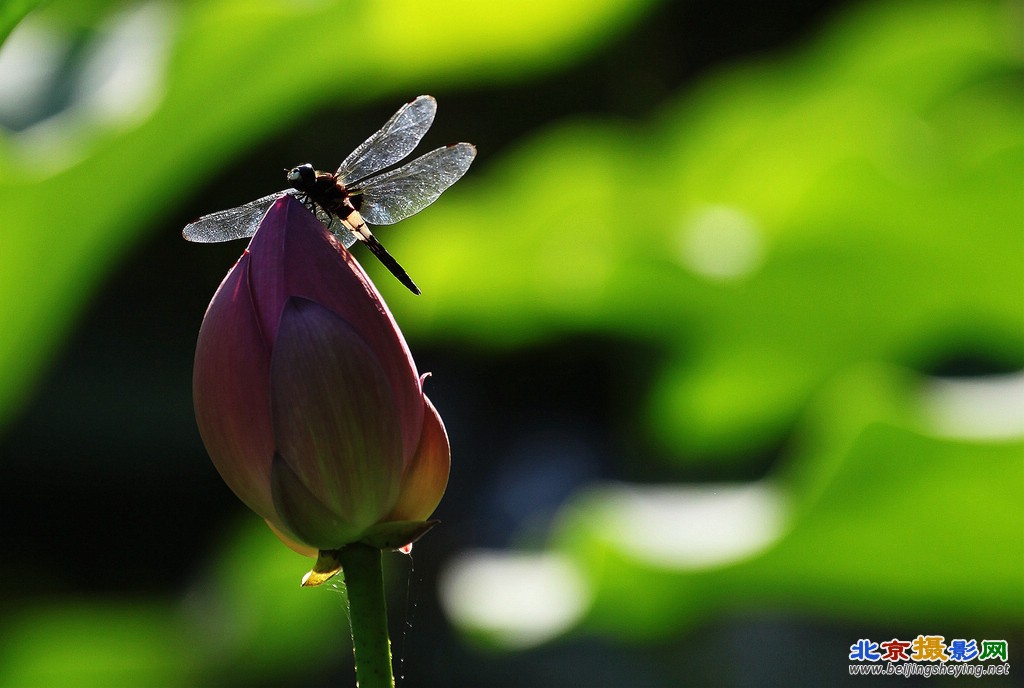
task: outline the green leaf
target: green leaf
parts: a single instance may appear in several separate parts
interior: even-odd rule
[[[7,0],[4,4],[0,6],[0,46],[3,45],[14,28],[31,10],[42,3],[42,0]]]
[[[93,17],[105,36],[121,29],[140,57],[121,52],[121,64],[138,63],[151,97],[83,105],[33,137],[9,135],[0,141],[0,204],[5,210],[0,234],[0,318],[6,333],[0,340],[0,423],[8,417],[104,274],[131,248],[141,230],[211,176],[214,170],[258,140],[329,103],[359,104],[378,98],[410,98],[431,85],[499,82],[565,64],[643,12],[649,3],[609,0],[548,3],[537,1],[507,5],[462,2],[298,3],[222,1],[131,6],[120,14]],[[54,2],[53,17],[76,5]]]
[[[42,606],[4,619],[5,648],[0,653],[0,684],[11,687],[24,686],[72,685],[84,688],[103,688],[115,685],[179,686],[190,684],[196,664],[191,644],[186,643],[168,608],[156,605],[93,603]]]
[[[749,65],[712,77],[652,121],[635,125],[577,120],[541,133],[475,176],[387,239],[395,254],[417,256],[416,278],[429,301],[396,300],[394,307],[402,326],[502,348],[596,332],[662,353],[646,417],[665,449],[685,461],[735,460],[778,443],[819,384],[864,360],[904,363],[923,369],[968,354],[1001,369],[1024,365],[1024,312],[1019,303],[1024,260],[1019,221],[1024,215],[1024,97],[1019,87],[1022,63],[999,2],[875,3],[837,24],[819,42],[789,58]]]
[[[770,537],[754,547],[714,561],[694,560],[711,541],[727,551],[731,541],[766,529],[760,519],[725,525],[713,509],[694,507],[703,499],[722,499],[732,487],[714,485],[678,495],[680,508],[689,507],[693,519],[653,520],[662,492],[637,490],[628,501],[622,488],[600,488],[578,497],[564,512],[554,548],[572,558],[593,598],[582,627],[622,637],[654,637],[679,631],[705,616],[736,609],[784,609],[797,614],[826,614],[863,623],[908,618],[955,625],[974,619],[1019,624],[1024,618],[1024,584],[1019,574],[1024,548],[1017,535],[1024,527],[1017,486],[1024,480],[1024,441],[981,441],[942,437],[929,418],[927,385],[899,370],[865,366],[836,380],[815,401],[782,471],[741,497],[777,499],[776,510],[766,509]],[[645,522],[654,525],[654,533],[632,527]],[[729,505],[731,513],[741,512],[739,499]]]

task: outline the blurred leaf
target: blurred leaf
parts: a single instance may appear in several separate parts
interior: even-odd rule
[[[1,231],[0,317],[7,335],[0,340],[0,422],[7,418],[105,271],[130,247],[136,232],[211,175],[213,170],[256,140],[330,102],[360,103],[384,96],[408,98],[419,94],[425,85],[515,78],[569,61],[643,12],[649,3],[608,0],[550,3],[534,1],[505,6],[461,1],[365,3],[347,2],[290,3],[220,1],[177,4],[124,5],[122,14],[106,17],[102,35],[122,39],[119,66],[140,71],[124,74],[116,89],[87,89],[88,99],[30,136],[9,136],[0,142],[0,200],[6,215]],[[153,92],[137,101],[121,102],[146,89]]]
[[[195,666],[189,640],[181,635],[168,609],[144,604],[127,604],[77,603],[68,601],[62,606],[38,607],[29,612],[4,619],[4,648],[0,653],[0,686],[19,688],[26,686],[73,686],[77,688],[123,686],[187,686]]]
[[[816,399],[793,455],[773,482],[784,490],[789,518],[780,538],[761,554],[719,565],[678,565],[679,553],[672,550],[673,533],[697,531],[708,537],[729,536],[715,520],[660,522],[664,547],[643,547],[653,534],[623,531],[622,523],[629,520],[613,490],[600,489],[580,497],[565,511],[555,547],[572,557],[595,597],[582,627],[622,637],[646,638],[677,632],[702,617],[734,609],[784,610],[811,615],[826,613],[862,622],[901,619],[951,626],[970,620],[1004,624],[1024,622],[1024,545],[1018,536],[1024,527],[1018,487],[1024,479],[1024,441],[980,442],[937,438],[921,426],[920,383],[901,371],[867,366],[838,379]]]
[[[19,22],[34,8],[40,4],[42,0],[7,0],[4,4],[0,6],[0,47],[5,42],[10,33]]]
[[[219,684],[250,685],[275,679],[282,683],[306,666],[324,664],[330,657],[346,657],[347,625],[345,596],[337,584],[313,590],[299,587],[302,575],[312,567],[313,560],[296,554],[282,545],[259,519],[248,518],[245,525],[227,545],[209,575],[200,580],[187,599],[186,612],[192,636],[203,639],[196,651],[208,685]]]
[[[301,578],[314,561],[289,551],[272,535],[263,522],[253,517],[221,551],[211,570],[197,579],[178,606],[162,606],[143,601],[110,604],[65,600],[60,604],[36,605],[2,619],[3,644],[0,648],[0,686],[95,686],[282,685],[316,667],[351,661],[343,577],[317,589],[300,588]]]
[[[477,174],[389,239],[396,255],[417,256],[416,276],[427,297],[413,304],[406,298],[393,304],[404,327],[504,347],[592,332],[646,342],[665,356],[648,415],[656,434],[680,460],[736,459],[777,443],[821,382],[861,361],[889,361],[927,368],[961,356],[980,358],[997,367],[1024,366],[1024,310],[1020,304],[1024,249],[1019,233],[1024,212],[1024,96],[1021,92],[1020,23],[1009,22],[1006,3],[986,0],[866,4],[797,56],[743,67],[713,77],[654,123],[633,127],[615,123],[570,122],[536,136],[490,168],[486,177]]]

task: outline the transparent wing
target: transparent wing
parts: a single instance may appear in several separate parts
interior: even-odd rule
[[[182,234],[186,240],[201,243],[214,243],[249,237],[253,236],[265,213],[273,203],[285,193],[297,194],[297,190],[290,189],[275,193],[237,207],[202,216],[184,228]]]
[[[335,174],[347,186],[355,183],[401,160],[411,153],[432,124],[437,106],[435,99],[427,95],[423,95],[404,105],[390,118],[384,126],[353,151],[342,163]]]
[[[420,211],[432,203],[467,171],[476,154],[476,147],[468,143],[458,143],[434,150],[395,170],[367,179],[361,187],[351,189],[349,193],[362,195],[361,214],[365,221],[374,225],[386,225],[395,223]]]
[[[315,207],[315,215],[328,230],[333,234],[344,247],[349,248],[356,243],[358,239],[356,235],[348,229],[338,217],[324,211],[318,206]]]

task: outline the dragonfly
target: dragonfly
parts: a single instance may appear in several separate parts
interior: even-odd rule
[[[422,95],[404,105],[376,132],[349,154],[334,173],[318,171],[309,163],[294,167],[286,172],[286,179],[293,186],[237,207],[202,216],[185,227],[182,233],[186,240],[202,243],[224,242],[253,236],[265,214],[275,201],[287,194],[298,198],[347,249],[359,241],[365,245],[400,282],[417,295],[421,292],[408,274],[373,234],[368,225],[392,225],[423,210],[466,173],[477,153],[474,145],[462,142],[439,147],[395,169],[388,169],[404,159],[413,151],[433,123],[437,104],[432,96]]]

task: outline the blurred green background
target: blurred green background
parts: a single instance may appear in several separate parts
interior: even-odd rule
[[[850,644],[926,635],[1009,640],[1011,675],[985,685],[1023,685],[1024,573],[1024,3],[1001,0],[814,2],[571,0],[557,3],[193,1],[113,2],[7,2],[0,15],[0,415],[2,559],[0,566],[0,686],[330,686],[354,684],[341,592],[297,587],[310,562],[284,548],[223,486],[203,450],[191,412],[191,355],[205,305],[245,243],[199,247],[180,240],[180,227],[201,214],[239,204],[283,187],[281,169],[304,162],[331,169],[402,103],[423,92],[436,95],[441,109],[423,149],[466,139],[481,151],[470,173],[429,210],[379,234],[425,292],[414,298],[359,248],[354,249],[398,317],[452,438],[454,469],[437,528],[407,557],[387,558],[394,647],[403,686],[870,685],[847,671]]]

